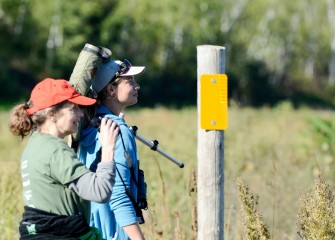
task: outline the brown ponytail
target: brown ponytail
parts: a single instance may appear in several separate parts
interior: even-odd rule
[[[32,130],[34,125],[32,120],[26,110],[29,106],[26,104],[20,104],[16,106],[15,106],[11,112],[10,115],[9,124],[9,128],[13,135],[20,136],[23,138],[29,134]]]

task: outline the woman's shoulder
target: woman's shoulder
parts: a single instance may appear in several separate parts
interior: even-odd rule
[[[47,154],[54,153],[60,151],[64,152],[65,151],[69,150],[70,148],[65,139],[59,138],[46,133],[34,132],[30,139],[28,146],[30,150],[30,151],[27,152],[32,152],[37,151],[43,155],[43,154]]]
[[[63,144],[67,144],[65,140],[61,138],[45,133],[38,132],[34,132],[32,135],[31,140],[37,142],[50,143],[58,145],[58,144],[63,145]]]
[[[96,116],[97,117],[102,118],[100,117],[104,117],[112,119],[117,122],[117,123],[121,125],[122,124],[126,124],[124,118],[122,116],[118,116],[114,114],[108,109],[105,106],[101,105],[98,109]]]

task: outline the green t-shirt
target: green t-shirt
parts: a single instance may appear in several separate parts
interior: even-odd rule
[[[57,138],[48,134],[34,132],[30,138],[23,153],[21,161],[21,174],[23,186],[23,196],[26,205],[49,212],[62,215],[72,215],[81,213],[89,220],[90,205],[88,201],[82,199],[74,192],[67,187],[67,184],[78,178],[84,174],[90,171],[78,160],[76,155],[73,150],[69,147],[64,139]]]

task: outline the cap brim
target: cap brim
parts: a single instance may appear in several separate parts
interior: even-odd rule
[[[143,66],[132,66],[127,73],[119,75],[122,76],[132,76],[140,74],[144,72],[145,71],[145,67]]]
[[[79,95],[80,96],[78,96],[67,100],[69,101],[79,105],[88,106],[92,105],[96,103],[96,99],[89,98],[84,96]]]

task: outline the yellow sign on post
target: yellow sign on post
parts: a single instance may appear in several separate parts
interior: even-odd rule
[[[207,130],[225,130],[228,126],[228,80],[227,75],[223,74],[203,74],[200,79],[200,128]]]

